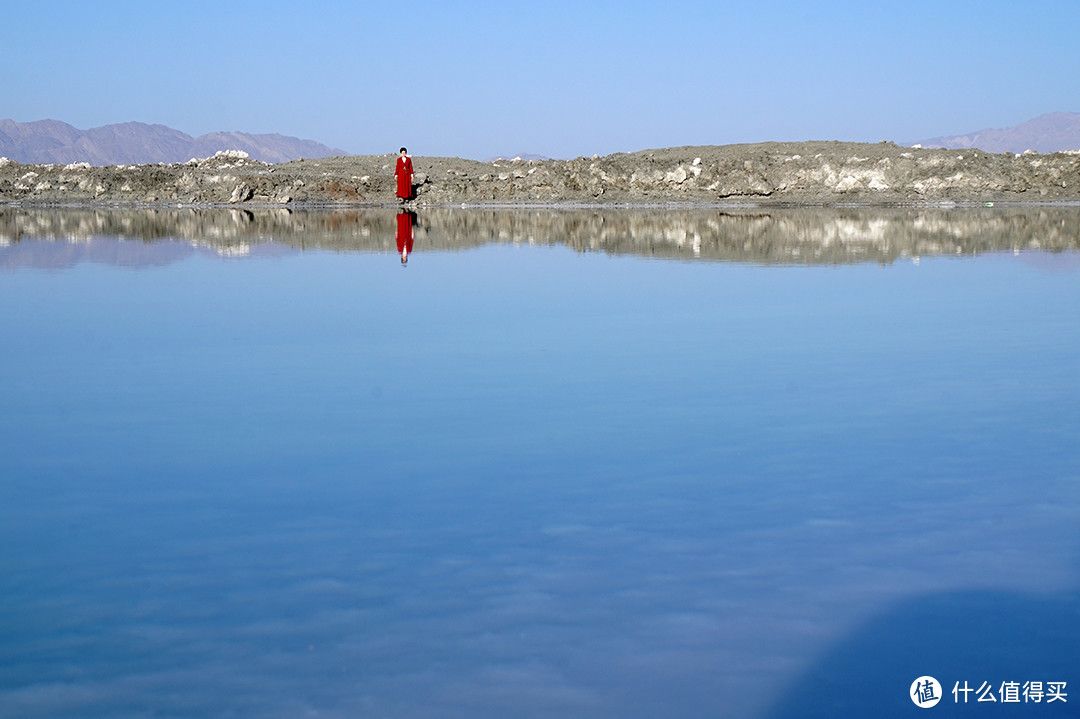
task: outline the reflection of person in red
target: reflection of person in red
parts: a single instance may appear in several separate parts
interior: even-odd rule
[[[410,158],[407,154],[407,149],[402,147],[396,164],[395,175],[397,179],[397,196],[400,200],[406,201],[413,198],[413,166]]]
[[[401,257],[401,264],[405,265],[413,248],[414,234],[413,228],[416,223],[417,216],[414,212],[405,210],[400,210],[397,216],[397,229],[396,238],[398,251]]]

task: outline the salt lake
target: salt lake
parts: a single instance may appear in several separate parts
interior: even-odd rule
[[[1080,688],[1080,207],[757,209],[750,208],[310,210],[5,208],[0,215],[0,717],[712,717],[901,716],[917,710],[909,692],[916,677],[936,677],[948,715],[1075,716]],[[1041,701],[1006,689],[1041,681]]]

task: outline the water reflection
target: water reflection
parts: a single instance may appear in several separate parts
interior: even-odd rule
[[[417,222],[417,217],[416,213],[410,210],[400,210],[397,215],[397,233],[396,238],[397,250],[400,255],[402,265],[407,264],[409,254],[412,252],[414,241],[414,228]]]
[[[929,673],[943,682],[1066,681],[1077,689],[1080,424],[1076,272],[1033,272],[1032,263],[1076,259],[1076,208],[975,208],[968,210],[816,210],[766,213],[534,211],[320,212],[3,210],[0,260],[7,268],[84,266],[73,272],[0,273],[0,424],[0,717],[198,716],[699,717],[905,716],[916,709],[905,694],[914,677]],[[956,254],[1033,248],[1062,250],[923,262],[918,268],[897,258]],[[405,273],[395,270],[411,239],[424,260]],[[118,272],[99,263],[154,267],[152,272]],[[286,254],[275,263],[215,260]],[[688,261],[636,262],[631,255]],[[175,262],[202,253],[216,261]]]
[[[891,263],[899,259],[943,255],[973,255],[989,252],[1035,250],[1058,252],[1080,250],[1080,207],[980,207],[953,209],[887,209],[845,208],[746,210],[496,210],[436,209],[398,214],[382,210],[317,211],[208,209],[144,210],[6,208],[0,211],[0,263],[9,266],[54,266],[78,261],[79,257],[128,264],[161,264],[201,249],[232,257],[279,252],[284,248],[397,253],[406,261],[417,236],[430,251],[462,250],[489,244],[563,245],[578,251],[660,258],[791,264]],[[154,247],[98,249],[87,245],[101,238],[119,238],[154,243]],[[24,239],[64,239],[83,248],[20,248],[20,241]],[[164,240],[182,241],[192,247],[186,252],[165,244]]]

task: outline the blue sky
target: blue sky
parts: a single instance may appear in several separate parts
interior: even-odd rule
[[[0,64],[0,116],[22,121],[53,118],[84,128],[132,120],[165,124],[193,135],[223,129],[296,135],[362,154],[391,152],[404,143],[416,154],[477,157],[526,152],[568,157],[680,145],[819,139],[913,141],[931,136],[1010,126],[1050,111],[1080,111],[1080,3],[1070,0],[1031,2],[677,2],[666,3],[583,2],[504,3],[484,0],[398,3],[258,2],[77,2],[11,3],[4,11],[5,61]]]

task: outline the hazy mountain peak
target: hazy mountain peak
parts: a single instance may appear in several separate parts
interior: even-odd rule
[[[22,163],[45,163],[64,164],[88,162],[94,165],[165,163],[183,162],[194,157],[208,157],[221,150],[243,150],[252,158],[266,162],[277,163],[302,158],[317,158],[349,154],[343,150],[329,147],[317,142],[278,134],[254,134],[239,132],[217,132],[195,137],[164,125],[131,121],[82,130],[58,120],[42,120],[24,123],[0,119],[0,155]]]
[[[1028,150],[1044,153],[1080,149],[1080,113],[1051,112],[1012,127],[999,129],[984,129],[963,135],[936,137],[919,142],[923,147],[939,147],[951,149],[964,149],[975,148],[994,153],[1010,152],[1018,154]]]

